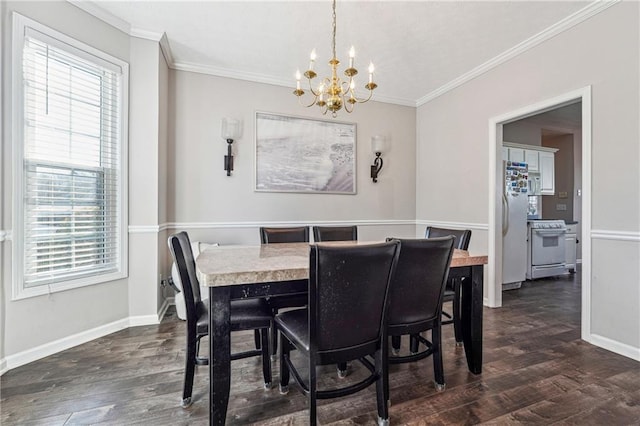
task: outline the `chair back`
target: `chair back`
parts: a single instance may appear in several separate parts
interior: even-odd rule
[[[357,226],[314,226],[313,228],[314,242],[340,241],[358,241]]]
[[[390,302],[388,321],[389,326],[409,325],[432,321],[440,317],[443,295],[448,276],[450,264],[453,252],[454,236],[425,239],[393,239],[400,242],[400,252],[396,272],[389,293]]]
[[[430,226],[426,228],[425,234],[425,238],[443,237],[451,235],[455,237],[454,248],[462,250],[467,250],[470,242],[471,234],[471,230],[465,230],[441,228],[433,227]]]
[[[372,245],[330,246],[312,245],[310,256],[309,301],[309,322],[310,350],[314,352],[328,352],[348,348],[364,347],[380,340],[382,331],[386,324],[387,296],[389,285],[394,272],[399,250],[399,242],[387,242]]]
[[[309,242],[309,228],[305,226],[303,227],[260,227],[261,244],[282,243]]]
[[[201,298],[199,282],[196,273],[196,267],[190,241],[187,233],[183,231],[169,237],[168,242],[169,248],[178,271],[182,285],[182,291],[184,296],[188,328],[195,330],[199,316],[206,308]]]

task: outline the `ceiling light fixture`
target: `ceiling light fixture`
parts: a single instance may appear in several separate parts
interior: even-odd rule
[[[352,113],[355,103],[364,103],[371,99],[373,91],[377,86],[373,79],[374,67],[372,62],[369,66],[369,80],[365,87],[370,92],[367,98],[357,98],[355,91],[355,82],[354,78],[358,72],[353,65],[355,57],[355,51],[353,45],[349,52],[349,67],[343,72],[349,79],[344,81],[339,78],[337,74],[337,69],[340,62],[336,57],[336,0],[333,0],[333,16],[332,50],[333,56],[329,63],[331,67],[331,77],[326,77],[322,79],[320,85],[314,90],[312,81],[317,75],[314,70],[314,66],[316,55],[315,49],[311,51],[309,69],[303,73],[309,83],[309,89],[313,97],[309,104],[302,104],[302,97],[306,92],[300,88],[301,80],[301,75],[299,69],[296,73],[296,88],[293,92],[298,98],[300,104],[306,107],[317,105],[322,109],[322,113],[326,114],[329,110],[335,119],[337,112],[344,106],[347,113]]]

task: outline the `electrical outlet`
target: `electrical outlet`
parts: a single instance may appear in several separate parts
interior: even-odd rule
[[[567,209],[567,205],[565,204],[556,204],[556,210],[559,211],[566,211]]]

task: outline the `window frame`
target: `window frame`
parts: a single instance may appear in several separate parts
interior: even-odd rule
[[[12,22],[12,108],[11,117],[12,125],[13,173],[12,246],[12,301],[123,279],[128,276],[128,121],[129,67],[128,63],[55,30],[17,13],[13,11]],[[118,169],[120,176],[117,198],[118,208],[117,225],[119,229],[118,233],[117,268],[116,272],[102,273],[97,272],[93,275],[77,277],[54,283],[25,287],[24,266],[25,229],[24,216],[26,205],[24,198],[24,178],[26,174],[24,167],[24,129],[25,119],[24,102],[25,96],[23,76],[23,51],[26,31],[35,31],[39,33],[38,38],[48,44],[53,45],[88,61],[120,73],[118,132],[119,133],[120,151]]]

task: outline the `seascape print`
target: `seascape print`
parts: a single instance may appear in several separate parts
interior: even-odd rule
[[[306,119],[259,112],[256,116],[256,190],[261,191],[290,192],[317,192],[355,194],[355,155],[356,125],[352,124]]]

